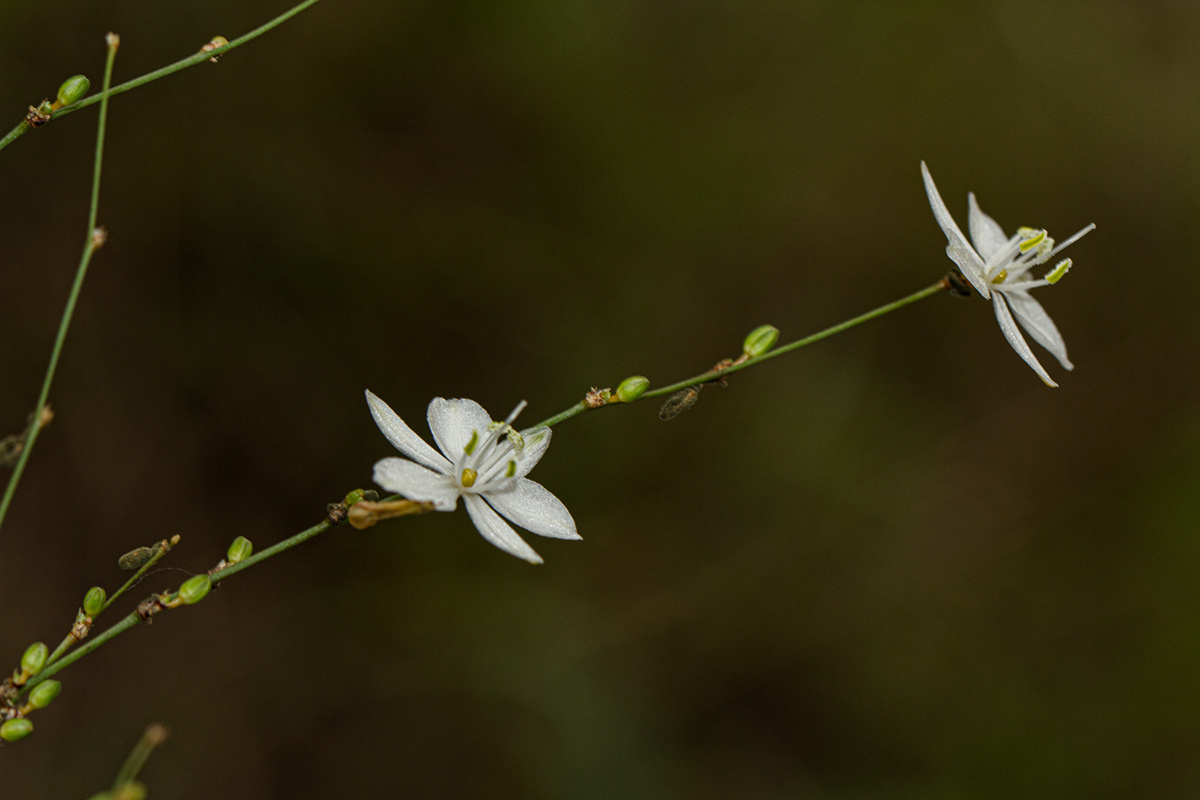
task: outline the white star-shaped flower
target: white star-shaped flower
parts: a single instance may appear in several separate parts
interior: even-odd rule
[[[998,223],[980,210],[973,193],[969,193],[969,227],[971,242],[964,236],[943,202],[926,165],[922,161],[921,168],[929,200],[936,219],[948,239],[947,253],[975,289],[986,299],[991,298],[1001,330],[1013,348],[1049,387],[1057,386],[1033,354],[1017,323],[1036,341],[1055,356],[1066,370],[1074,367],[1068,359],[1064,340],[1051,319],[1040,304],[1030,296],[1029,290],[1056,283],[1072,265],[1069,258],[1061,260],[1041,279],[1031,278],[1027,273],[1034,267],[1042,264],[1096,227],[1091,223],[1057,246],[1044,230],[1021,227],[1012,237],[1006,236]]]
[[[581,538],[567,507],[543,486],[525,477],[547,451],[552,431],[545,425],[517,432],[510,424],[526,405],[523,401],[504,422],[493,422],[487,412],[474,400],[433,398],[427,410],[427,420],[441,454],[416,435],[389,406],[368,390],[365,395],[373,418],[384,435],[406,458],[385,458],[376,463],[373,476],[376,483],[411,500],[433,503],[437,510],[453,511],[462,496],[470,517],[484,538],[503,550],[532,563],[542,563],[542,559],[501,516],[534,533],[553,538],[577,540]]]

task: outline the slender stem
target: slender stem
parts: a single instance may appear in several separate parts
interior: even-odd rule
[[[105,68],[94,160],[94,168],[88,224],[83,251],[72,288],[65,307],[33,417],[35,422],[30,428],[27,440],[0,501],[0,525],[2,525],[19,481],[38,436],[42,414],[47,402],[50,389],[74,311],[92,255],[102,242],[102,237],[97,236],[96,226],[104,140],[113,64],[120,40],[113,34],[108,34],[108,50]]]
[[[112,791],[118,790],[130,782],[134,781],[150,755],[157,746],[163,743],[168,736],[166,728],[158,724],[151,724],[147,728],[138,742],[130,753],[117,775],[112,786]]]
[[[178,540],[177,537],[170,540],[164,540],[156,545],[157,551],[112,595],[106,599],[97,617],[106,610],[122,595],[131,588],[160,560],[168,553],[173,545]]]
[[[210,576],[214,584],[275,555],[300,544],[322,533],[333,526],[333,522],[328,519],[245,559],[212,572]]]
[[[950,287],[948,280],[944,278],[936,283],[900,299],[798,340],[776,348],[762,355],[719,369],[712,369],[687,379],[644,393],[638,400],[671,394],[685,388],[714,381],[724,376],[803,347],[937,293]],[[585,401],[581,401],[538,424],[551,426],[592,409]]]
[[[29,680],[21,690],[21,695],[25,694],[35,686],[106,643],[110,640],[143,622],[143,617],[135,610],[106,630],[87,641],[68,655],[53,663],[48,665],[35,677]],[[320,523],[292,536],[261,552],[239,562],[212,572],[210,576],[214,584],[260,562],[313,538],[333,526],[333,521],[326,519]]]
[[[223,46],[195,54],[169,65],[113,87],[109,93],[114,96],[220,55],[258,37],[316,3],[320,0],[305,0],[297,5],[261,26]],[[65,106],[53,112],[51,119],[56,119],[98,102],[102,102],[100,95],[93,95],[70,105]],[[0,140],[0,150],[29,130],[30,126],[26,120],[22,120]]]

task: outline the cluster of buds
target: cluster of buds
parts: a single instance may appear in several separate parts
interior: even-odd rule
[[[32,687],[25,703],[19,706],[16,701],[20,693],[20,689],[44,670],[50,655],[45,643],[38,642],[29,646],[22,657],[19,668],[0,687],[0,719],[4,720],[0,725],[0,741],[15,742],[33,733],[33,723],[25,717],[32,711],[47,707],[61,692],[61,684],[56,680],[43,680]]]

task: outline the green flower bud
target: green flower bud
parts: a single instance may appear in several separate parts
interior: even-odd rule
[[[54,110],[54,106],[48,100],[44,100],[37,106],[37,111],[40,115],[47,116],[51,115]]]
[[[639,398],[647,389],[649,385],[649,379],[643,376],[631,376],[621,382],[616,391],[616,396],[619,402],[632,402]]]
[[[253,546],[249,539],[239,535],[231,544],[227,551],[227,561],[231,564],[235,564],[250,556],[253,551]]]
[[[95,616],[102,610],[107,599],[106,591],[101,587],[94,586],[87,592],[83,601],[83,611],[88,616]]]
[[[342,502],[344,506],[348,509],[358,502],[368,498],[364,496],[368,493],[361,489],[357,489],[348,493]]]
[[[49,653],[47,646],[43,643],[39,642],[29,646],[21,659],[21,669],[29,675],[35,675],[41,672],[48,657]]]
[[[743,345],[743,351],[747,356],[754,357],[763,355],[773,347],[779,338],[779,330],[772,325],[762,325],[752,331],[745,339]]]
[[[178,595],[184,604],[189,605],[197,603],[205,597],[211,589],[212,585],[210,577],[206,574],[194,576],[183,583],[180,588]]]
[[[60,682],[53,680],[45,680],[33,688],[29,695],[28,701],[31,706],[36,709],[41,709],[46,707],[57,697],[61,690],[61,686]]]
[[[0,740],[10,742],[14,742],[29,736],[33,731],[33,724],[29,720],[21,718],[22,719],[11,719],[0,725]]]
[[[76,75],[67,79],[60,85],[57,95],[57,101],[60,106],[70,104],[76,102],[84,97],[90,88],[90,81],[85,75]]]

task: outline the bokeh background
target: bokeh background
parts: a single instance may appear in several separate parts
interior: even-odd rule
[[[1200,791],[1200,377],[1197,371],[1200,195],[1200,5],[1174,2],[986,3],[323,2],[243,49],[112,100],[100,217],[111,237],[93,263],[51,398],[57,417],[41,437],[0,540],[0,661],[13,666],[31,640],[59,641],[89,585],[118,586],[120,553],[178,532],[183,543],[125,605],[212,566],[237,534],[263,547],[322,519],[326,504],[369,482],[373,462],[391,453],[362,402],[368,386],[422,433],[430,397],[473,397],[499,417],[524,397],[528,424],[637,372],[665,385],[737,353],[745,332],[769,321],[792,340],[934,282],[949,266],[917,172],[924,158],[960,221],[971,189],[1002,226],[1044,226],[1060,239],[1092,221],[1099,229],[1071,249],[1075,270],[1039,296],[1065,335],[1077,370],[1042,359],[1063,388],[1047,390],[1004,342],[987,302],[941,295],[705,390],[696,408],[666,424],[649,402],[566,421],[534,475],[573,510],[583,542],[532,541],[548,563],[533,568],[485,544],[463,512],[334,531],[231,580],[198,606],[162,615],[60,674],[65,690],[26,742],[0,748],[0,795],[81,799],[104,787],[147,722],[165,722],[174,734],[142,773],[157,798],[712,798],[1194,798]],[[19,431],[35,398],[84,234],[96,109],[46,125],[0,153],[0,434]],[[284,2],[9,1],[0,4],[0,105],[9,126],[71,73],[101,79],[106,30],[121,34],[118,82],[190,54],[216,33],[234,38],[287,8]]]

